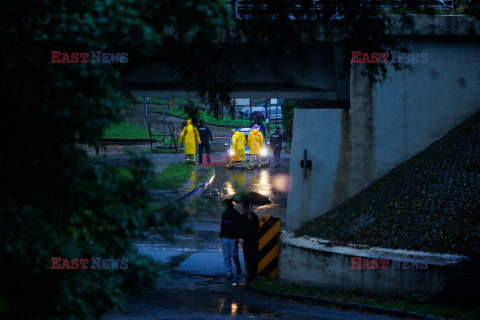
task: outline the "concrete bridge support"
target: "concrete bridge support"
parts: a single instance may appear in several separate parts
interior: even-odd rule
[[[350,79],[350,90],[351,100],[349,109],[333,109],[295,110],[294,123],[294,136],[290,171],[293,183],[290,193],[295,196],[289,197],[288,210],[291,214],[298,207],[297,213],[288,215],[287,228],[298,227],[300,223],[308,220],[339,204],[363,189],[376,179],[376,160],[375,117],[377,100],[376,95],[377,90],[376,85],[368,75],[367,69],[364,64],[352,65]],[[303,179],[303,169],[299,164],[303,160],[304,150],[307,150],[307,158],[312,161],[312,168],[308,170],[307,178]]]
[[[350,177],[348,185],[348,192],[341,197],[342,201],[362,190],[375,180],[376,174],[376,161],[375,116],[377,106],[376,95],[376,86],[370,77],[365,64],[353,64],[351,69],[350,86],[351,97],[349,113],[350,117],[350,144],[351,154],[349,167]]]

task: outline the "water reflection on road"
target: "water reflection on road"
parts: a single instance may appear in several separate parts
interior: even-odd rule
[[[269,197],[272,204],[253,208],[259,215],[270,215],[281,218],[285,218],[289,184],[288,165],[285,165],[277,169],[273,168],[265,168],[250,170],[244,170],[239,168],[227,169],[224,167],[216,167],[215,179],[212,184],[208,186],[202,194],[202,198],[207,199],[215,199],[219,202],[224,199],[230,197],[237,192],[246,191],[253,191]]]

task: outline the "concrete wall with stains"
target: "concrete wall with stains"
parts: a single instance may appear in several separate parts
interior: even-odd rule
[[[376,145],[376,176],[382,176],[393,168],[424,149],[474,113],[480,110],[480,41],[476,39],[452,39],[422,40],[408,39],[408,45],[420,52],[428,53],[428,62],[412,65],[411,70],[403,70],[396,73],[391,66],[388,73],[389,79],[377,87],[377,109],[375,117]]]
[[[350,80],[350,109],[345,111],[337,109],[295,110],[293,145],[290,167],[291,177],[291,186],[289,194],[286,225],[288,229],[298,227],[304,222],[317,217],[360,191],[395,167],[424,149],[476,112],[480,111],[480,41],[462,37],[429,39],[405,38],[407,44],[417,52],[428,52],[428,63],[411,64],[410,69],[396,71],[389,65],[388,80],[374,86],[365,75],[364,64],[353,65]],[[312,161],[312,168],[305,180],[300,165],[305,148],[308,153],[308,159]]]

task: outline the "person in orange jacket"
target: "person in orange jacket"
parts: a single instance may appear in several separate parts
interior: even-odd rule
[[[199,133],[196,127],[192,125],[192,121],[190,118],[187,122],[187,126],[184,127],[180,135],[179,144],[182,144],[183,140],[185,140],[185,155],[187,164],[197,164],[195,159],[196,155],[196,142],[201,143],[200,136],[199,138]]]

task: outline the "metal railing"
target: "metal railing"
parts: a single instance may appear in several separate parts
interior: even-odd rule
[[[227,0],[227,3],[231,8],[233,16],[237,19],[243,19],[251,17],[252,13],[252,9],[259,10],[269,10],[269,6],[265,4],[253,4],[253,1],[245,0]],[[309,12],[308,17],[304,14],[305,18],[310,18],[313,16],[321,16],[321,12],[323,7],[323,1],[319,0],[312,0],[306,4],[304,2],[292,6],[290,9],[292,11],[291,18],[296,19],[301,18],[303,12],[307,9]],[[439,11],[452,10],[458,6],[458,1],[448,0],[418,0],[418,9],[419,11],[425,8],[428,8]],[[381,1],[379,7],[387,11],[404,8],[407,8],[407,1],[403,0],[386,0]],[[339,12],[339,6],[335,4],[337,15]],[[272,13],[272,18],[275,18],[274,13]],[[308,4],[308,8],[304,6]]]
[[[175,134],[173,122],[159,121],[149,121],[148,124],[149,137],[151,149],[153,152],[153,144],[159,142],[164,143],[160,147],[156,146],[157,148],[168,149],[173,149],[177,150],[177,140]],[[160,131],[153,130],[153,125],[158,124],[163,125],[164,129],[164,134],[158,133]],[[165,126],[169,127],[168,128],[168,133],[165,132]],[[167,138],[171,139],[167,143]],[[160,139],[155,138],[160,136]]]

